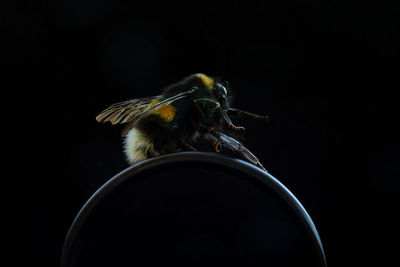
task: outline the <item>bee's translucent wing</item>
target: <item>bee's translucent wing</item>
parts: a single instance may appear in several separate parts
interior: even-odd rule
[[[129,122],[122,132],[123,137],[135,124],[137,120],[150,114],[157,110],[178,100],[185,98],[197,89],[191,89],[191,90],[182,92],[167,98],[162,95],[155,96],[146,98],[142,98],[134,99],[122,102],[116,103],[112,105],[97,115],[96,120],[99,122],[105,122],[109,121],[113,124],[120,124]]]
[[[197,89],[190,89],[192,90],[182,92],[167,98],[162,97],[164,98],[156,99],[159,101],[153,103],[146,108],[139,114],[135,117],[135,120],[128,124],[123,130],[121,134],[121,136],[125,136],[128,132],[136,123],[136,121],[147,116],[148,115],[166,106],[167,105],[169,105],[178,100],[183,99],[185,98],[196,90]]]
[[[117,103],[112,105],[97,115],[96,120],[99,122],[110,122],[114,125],[115,124],[121,124],[133,121],[138,118],[141,113],[155,100],[161,101],[163,98],[162,94],[158,96],[139,98]]]

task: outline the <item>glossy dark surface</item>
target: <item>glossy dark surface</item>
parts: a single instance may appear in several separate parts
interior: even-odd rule
[[[242,161],[207,153],[178,153],[145,161],[118,174],[95,193],[78,214],[70,230],[65,242],[61,267],[80,266],[311,266],[324,266],[325,262],[323,249],[313,222],[299,202],[278,180],[254,166]]]

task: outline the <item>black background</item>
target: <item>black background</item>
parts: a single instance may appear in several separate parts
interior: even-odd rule
[[[7,247],[7,266],[57,266],[64,238],[72,220],[87,198],[110,177],[128,166],[121,151],[120,127],[99,124],[94,120],[97,113],[112,103],[128,99],[158,94],[161,88],[193,73],[201,72],[228,80],[235,95],[235,107],[271,116],[269,123],[239,120],[240,125],[247,127],[245,144],[258,156],[270,173],[282,181],[298,197],[316,223],[326,250],[329,266],[361,266],[366,263],[387,266],[395,259],[398,249],[396,228],[399,216],[398,169],[399,134],[396,130],[398,102],[395,92],[398,88],[400,34],[399,3],[383,1],[368,4],[363,1],[232,1],[228,2],[198,1],[190,4],[185,1],[150,1],[97,0],[9,1],[0,3],[1,78],[4,144],[3,154],[7,159],[6,175],[2,178],[2,193],[6,207],[2,217],[8,224],[4,229]]]

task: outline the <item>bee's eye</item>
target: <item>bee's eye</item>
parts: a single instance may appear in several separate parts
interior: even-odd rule
[[[218,84],[218,86],[219,90],[218,90],[222,97],[227,96],[227,91],[225,87],[221,84]]]
[[[223,92],[225,97],[227,95],[227,91],[225,87],[223,86],[222,85]]]

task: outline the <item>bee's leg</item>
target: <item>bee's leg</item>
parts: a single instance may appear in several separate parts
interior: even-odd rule
[[[207,134],[207,139],[212,143],[214,148],[216,152],[220,152],[222,149],[222,144],[220,140],[216,137],[213,135],[209,134],[208,136]]]
[[[214,132],[211,134],[218,140],[222,141],[222,145],[234,151],[238,152],[246,159],[250,162],[267,172],[267,171],[260,162],[256,156],[252,153],[238,141],[231,137],[219,132]]]
[[[245,130],[245,128],[241,126],[235,126],[232,122],[227,114],[225,110],[220,109],[222,116],[223,121],[225,121],[228,125],[228,127],[234,130]]]
[[[267,116],[260,115],[245,111],[239,110],[240,109],[229,108],[228,111],[229,112],[236,116],[245,116],[250,117],[256,119],[261,119],[267,121],[268,121],[269,117]]]
[[[189,150],[194,151],[198,151],[198,150],[189,144],[187,143],[183,143],[183,145],[182,143],[183,147]]]
[[[228,127],[234,130],[238,130],[236,131],[241,130],[245,130],[245,127],[241,126],[236,126],[232,123],[227,125],[229,126]]]

